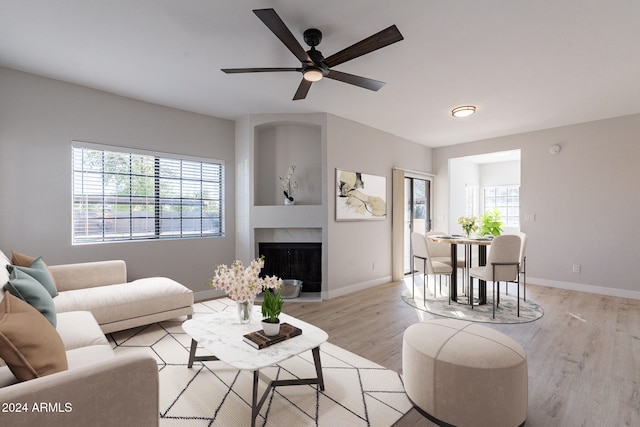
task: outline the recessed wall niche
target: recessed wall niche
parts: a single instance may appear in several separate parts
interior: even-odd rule
[[[254,206],[284,205],[283,187],[279,178],[286,175],[288,169],[292,164],[296,167],[294,180],[298,182],[299,186],[294,195],[295,205],[322,205],[322,159],[321,126],[311,124],[289,123],[269,123],[255,127],[254,148]]]

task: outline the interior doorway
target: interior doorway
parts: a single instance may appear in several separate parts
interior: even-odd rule
[[[424,233],[431,230],[432,221],[431,216],[431,180],[429,179],[405,176],[404,181],[404,266],[404,274],[410,274],[413,269],[410,236],[413,231]]]

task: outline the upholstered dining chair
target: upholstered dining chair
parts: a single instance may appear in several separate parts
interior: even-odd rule
[[[527,237],[526,233],[522,232],[516,232],[515,235],[519,236],[521,240],[520,253],[520,259],[519,257],[520,265],[520,275],[522,276],[523,294],[523,301],[527,302],[526,301],[526,255]],[[507,286],[507,290],[506,294],[508,295],[508,283]]]
[[[444,263],[444,264],[451,265],[451,249],[449,243],[436,242],[428,238],[427,241],[428,250],[431,257],[432,261],[436,261]],[[442,235],[446,235],[446,233],[439,231],[430,231],[426,233],[426,237],[433,236]],[[455,261],[458,268],[465,268],[465,260],[463,259],[459,258]]]
[[[416,232],[411,232],[411,242],[413,261],[412,281],[413,291],[415,297],[415,271],[423,273],[423,299],[426,304],[426,294],[428,279],[429,275],[438,276],[440,281],[442,275],[451,275],[453,269],[450,265],[437,261],[433,261],[429,253],[428,242],[428,238],[424,234]],[[434,297],[436,294],[434,283]],[[449,304],[450,302],[450,291],[449,293]]]
[[[491,244],[491,249],[485,266],[477,267],[472,267],[470,270],[471,283],[470,288],[470,300],[473,308],[473,278],[493,282],[493,319],[495,315],[496,304],[499,303],[500,282],[516,282],[518,287],[517,304],[517,314],[519,318],[519,310],[520,306],[519,301],[520,296],[519,277],[520,254],[521,240],[519,236],[515,235],[501,235],[494,238]],[[496,283],[498,286],[498,295],[496,298]]]

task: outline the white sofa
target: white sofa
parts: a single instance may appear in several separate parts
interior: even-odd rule
[[[6,266],[11,261],[0,251],[0,343],[6,350],[31,332],[7,333],[9,302],[16,306],[20,304],[30,310],[31,319],[45,322],[44,327],[32,330],[47,329],[50,337],[59,335],[59,353],[66,356],[65,369],[47,374],[36,374],[35,378],[20,382],[6,364],[0,358],[0,424],[10,426],[54,425],[75,426],[157,426],[159,421],[158,371],[156,359],[147,354],[116,355],[103,334],[193,314],[193,292],[171,279],[160,277],[141,279],[127,283],[125,261],[108,261],[49,266],[48,270],[55,280],[58,295],[53,298],[56,314],[55,328],[32,307],[2,289],[10,279]]]
[[[69,369],[23,382],[18,381],[7,366],[0,367],[0,422],[3,426],[19,427],[46,426],[82,427],[91,426],[126,426],[157,427],[159,423],[159,385],[157,362],[151,355],[141,353],[116,356],[92,314],[87,311],[76,311],[57,314],[57,329],[64,345]],[[0,299],[6,297],[2,291]]]
[[[59,293],[54,299],[57,313],[73,311],[91,311],[104,333],[108,333],[167,320],[182,316],[191,316],[193,312],[193,292],[174,280],[164,277],[145,278],[127,282],[127,271],[125,261],[114,260],[49,266]]]

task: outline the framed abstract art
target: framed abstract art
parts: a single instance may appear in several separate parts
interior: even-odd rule
[[[387,218],[386,187],[386,177],[340,169],[336,169],[336,221],[373,220],[383,220]]]

